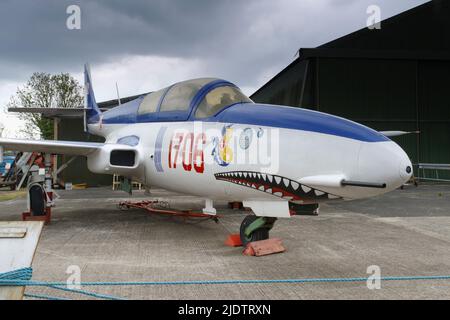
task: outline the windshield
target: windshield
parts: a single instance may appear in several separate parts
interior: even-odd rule
[[[141,103],[139,107],[138,114],[142,114],[153,113],[157,111],[157,108],[160,100],[162,96],[166,89],[163,89],[158,91],[147,94]]]
[[[215,79],[209,78],[203,78],[199,79],[190,80],[178,83],[172,86],[166,94],[160,108],[160,112],[169,111],[186,111],[189,107],[192,99],[201,88],[206,84],[210,82]]]
[[[237,103],[252,103],[253,101],[242,93],[238,88],[231,86],[223,86],[214,89],[207,93],[199,105],[195,113],[195,118],[207,118],[215,115],[223,109],[228,106]]]

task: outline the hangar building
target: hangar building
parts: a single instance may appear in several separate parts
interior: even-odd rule
[[[373,29],[365,28],[315,48],[300,48],[299,57],[251,96],[254,101],[262,103],[279,104],[316,110],[348,118],[378,130],[420,131],[420,134],[411,134],[393,138],[405,149],[415,166],[415,175],[418,176],[417,163],[450,164],[450,1],[437,0],[426,3],[381,22],[381,29]],[[450,179],[450,172],[440,171],[437,177]],[[435,172],[427,170],[425,174],[429,177],[434,177]]]

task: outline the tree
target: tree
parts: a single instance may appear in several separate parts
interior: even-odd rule
[[[7,108],[16,107],[32,108],[30,107],[47,108],[55,107],[62,108],[73,108],[81,106],[83,102],[82,89],[77,80],[73,78],[70,74],[64,73],[53,75],[46,73],[35,72],[32,75],[23,88],[18,88],[16,94],[12,96]],[[42,139],[53,139],[53,120],[45,118],[39,113],[20,113],[18,117],[26,122],[26,127],[23,131],[29,138],[38,133]]]

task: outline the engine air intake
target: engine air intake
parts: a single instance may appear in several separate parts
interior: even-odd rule
[[[135,152],[131,150],[112,150],[110,154],[110,164],[115,166],[134,167],[135,165]]]

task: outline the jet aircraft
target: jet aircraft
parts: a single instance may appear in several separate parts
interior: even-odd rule
[[[12,150],[85,156],[90,172],[105,174],[117,174],[145,184],[205,198],[204,212],[212,215],[217,214],[212,202],[220,200],[242,202],[254,212],[241,223],[241,240],[245,243],[268,238],[270,230],[277,218],[290,218],[289,202],[301,205],[373,197],[396,189],[412,177],[412,165],[406,153],[386,135],[365,126],[337,116],[301,108],[256,103],[242,93],[236,85],[225,80],[213,78],[203,78],[184,81],[145,95],[104,112],[99,109],[95,98],[89,68],[85,65],[85,130],[92,134],[105,137],[104,143],[72,141],[28,140],[0,138],[0,146]]]

